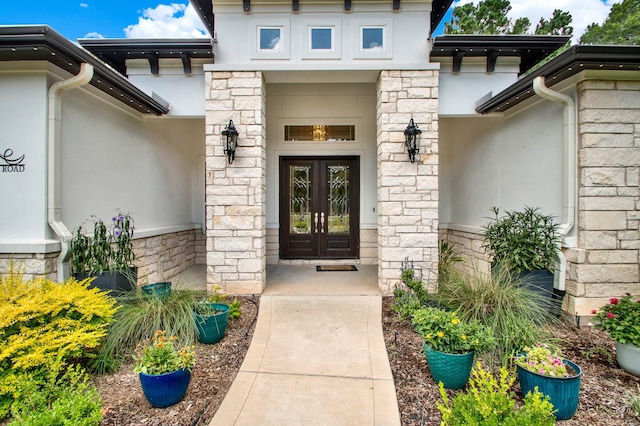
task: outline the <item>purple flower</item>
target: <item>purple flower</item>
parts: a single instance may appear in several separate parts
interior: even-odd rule
[[[121,233],[121,229],[119,227],[115,227],[113,233],[116,238],[120,237]]]
[[[121,214],[118,215],[118,220],[121,221],[125,220],[124,219],[124,216]]]

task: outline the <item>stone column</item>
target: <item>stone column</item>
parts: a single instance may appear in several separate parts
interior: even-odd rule
[[[207,285],[210,292],[214,285],[219,285],[229,294],[244,294],[261,293],[266,285],[266,215],[265,202],[266,176],[265,87],[261,72],[207,72],[206,79],[206,223],[207,247]],[[239,134],[235,159],[231,165],[224,154],[220,135],[231,118]]]
[[[377,84],[377,161],[378,183],[378,284],[383,294],[390,294],[400,281],[401,265],[405,258],[413,260],[416,269],[421,269],[424,280],[434,283],[437,278],[438,248],[438,70],[421,71],[382,71]],[[422,131],[422,142],[415,163],[410,163],[404,142],[404,131],[412,117]]]
[[[567,250],[568,268],[567,284],[568,310],[570,314],[590,317],[592,311],[607,303],[611,297],[619,297],[628,292],[640,296],[640,272],[639,268],[640,240],[639,228],[640,218],[640,81],[619,81],[589,80],[578,84],[579,105],[578,202],[579,213],[577,227],[579,248]]]

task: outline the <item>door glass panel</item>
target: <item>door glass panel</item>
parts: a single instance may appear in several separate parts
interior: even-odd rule
[[[328,233],[349,233],[349,227],[349,166],[328,166],[328,186],[329,190],[328,199],[328,220],[327,229]]]
[[[289,213],[290,218],[289,227],[291,233],[300,234],[307,234],[311,232],[311,199],[312,195],[311,178],[311,166],[292,166],[290,168],[290,193],[291,195]]]

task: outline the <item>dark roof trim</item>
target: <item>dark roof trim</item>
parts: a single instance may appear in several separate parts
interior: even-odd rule
[[[75,75],[79,72],[81,63],[85,62],[91,64],[94,68],[94,75],[90,84],[128,106],[144,113],[152,113],[156,115],[166,114],[169,109],[139,89],[114,70],[91,54],[62,36],[46,25],[31,25],[29,26],[0,26],[0,61],[11,61],[42,60],[47,61]]]
[[[476,107],[477,112],[484,114],[495,112],[503,112],[535,95],[532,85],[534,79],[538,76],[544,76],[548,88],[568,78],[585,70],[609,70],[640,71],[640,46],[613,46],[575,45],[570,48],[552,60],[521,79],[506,89],[482,103]]]
[[[214,37],[214,21],[213,4],[212,0],[190,0],[190,2],[194,7],[200,18],[212,37]],[[431,19],[431,26],[430,33],[433,34],[433,33],[451,6],[454,0],[433,0],[432,4]],[[250,0],[243,0],[243,12],[250,12]],[[345,0],[344,10],[348,12],[351,10],[351,0]],[[398,10],[395,7],[396,1],[392,0],[392,6],[394,10]],[[397,2],[399,7],[399,0]]]
[[[214,37],[214,23],[213,4],[213,0],[190,0],[190,2],[196,11],[198,15],[208,31],[211,37]],[[243,4],[245,8],[249,7],[250,8],[248,0],[247,1],[246,6],[243,0]]]
[[[454,0],[433,0],[432,5],[431,18],[431,22],[430,34],[432,34],[436,29],[451,6]]]
[[[210,37],[200,39],[83,39],[77,40],[82,46],[123,74],[127,76],[126,65],[126,59],[145,59],[149,61],[151,73],[157,75],[159,72],[158,59],[163,58],[173,58],[183,60],[184,74],[191,75],[191,59],[198,58],[213,59],[213,50]]]
[[[570,40],[569,36],[510,35],[509,35],[445,35],[435,37],[430,57],[454,57],[454,72],[458,72],[463,57],[487,57],[487,72],[492,72],[498,56],[521,57],[520,73],[524,73],[552,53],[566,44]]]

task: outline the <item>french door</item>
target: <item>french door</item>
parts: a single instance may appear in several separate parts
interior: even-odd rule
[[[280,164],[280,256],[284,259],[359,258],[359,157],[281,157]]]

